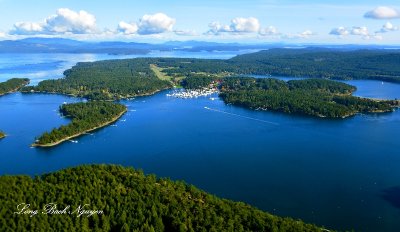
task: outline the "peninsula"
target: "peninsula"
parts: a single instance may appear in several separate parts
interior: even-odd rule
[[[72,119],[70,124],[53,129],[51,132],[46,132],[38,138],[34,144],[31,145],[34,147],[51,147],[86,133],[108,125],[118,120],[127,110],[126,106],[111,102],[92,101],[94,102],[66,104],[64,104],[60,107],[61,114]]]
[[[344,50],[320,48],[306,48],[304,49],[273,49],[237,56],[228,60],[181,58],[140,58],[91,62],[81,62],[64,72],[64,78],[53,80],[46,80],[41,82],[36,86],[25,87],[21,91],[27,93],[41,92],[48,93],[56,93],[82,97],[94,100],[115,100],[153,94],[153,93],[176,86],[182,86],[190,88],[205,84],[210,80],[221,79],[226,76],[253,75],[306,77],[311,78],[348,80],[353,79],[368,79],[395,82],[400,82],[400,70],[396,62],[400,59],[400,52],[395,50]]]
[[[115,60],[81,63],[64,72],[65,78],[53,80],[46,80],[41,82],[36,86],[29,86],[22,89],[23,93],[35,93],[35,92],[64,94],[73,96],[82,97],[92,100],[115,100],[140,96],[150,95],[161,90],[167,89],[173,87],[170,81],[161,79],[150,69],[150,64],[141,59],[135,59],[133,60],[127,59],[125,60]]]
[[[276,231],[297,232],[306,231],[311,232],[328,231],[322,228],[295,219],[278,217],[257,209],[247,204],[219,198],[181,181],[172,181],[168,178],[158,178],[153,175],[146,175],[141,171],[114,165],[87,165],[63,170],[33,178],[26,176],[0,176],[0,203],[3,209],[0,213],[0,217],[3,223],[0,224],[0,231],[16,231],[20,228],[29,228],[33,227],[37,230],[47,231],[51,230],[62,231],[67,227],[71,231],[215,231]],[[46,214],[35,215],[33,211],[42,209],[45,205],[54,202],[60,215]],[[16,206],[22,203],[30,203],[30,211],[17,211]],[[79,206],[86,207],[79,218],[76,210]],[[63,215],[62,209],[69,206],[71,214]]]
[[[29,84],[29,79],[25,78],[13,78],[11,79],[10,79],[5,82],[1,82],[0,85],[0,96],[17,91],[26,85]]]
[[[286,82],[281,80],[270,78],[234,77],[224,78],[222,83],[220,96],[226,103],[241,106],[252,109],[277,111],[287,113],[291,113],[330,118],[345,118],[353,115],[357,113],[372,113],[391,112],[396,107],[400,107],[400,102],[396,100],[378,100],[356,97],[351,95],[356,89],[355,87],[344,83],[322,79],[316,79],[294,80]]]
[[[377,100],[351,96],[356,88],[330,79],[369,79],[400,82],[400,71],[395,64],[400,57],[400,52],[396,51],[374,50],[336,50],[321,48],[307,48],[305,49],[273,49],[239,56],[226,60],[199,59],[187,58],[140,58],[79,63],[64,72],[65,77],[57,80],[46,80],[41,82],[36,86],[24,87],[21,91],[25,93],[34,93],[39,92],[63,94],[87,98],[88,100],[111,101],[120,99],[153,94],[161,90],[179,86],[189,89],[202,89],[207,87],[220,88],[220,97],[227,103],[259,110],[268,110],[331,118],[345,118],[360,113],[372,113],[389,112],[400,105],[399,100]],[[244,77],[246,74],[269,76],[273,75],[280,76],[308,77],[307,80],[295,80],[286,82],[275,79]],[[45,144],[57,144],[57,140]],[[43,144],[40,139],[35,145]]]
[[[0,139],[6,138],[4,137],[6,136],[4,132],[0,131]]]

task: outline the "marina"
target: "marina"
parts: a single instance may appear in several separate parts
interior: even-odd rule
[[[166,94],[167,97],[184,98],[182,99],[194,98],[210,96],[215,93],[218,93],[218,89],[216,88],[205,88],[201,89],[187,89],[189,90],[183,89],[175,90],[171,93]],[[216,98],[210,98],[212,100]]]

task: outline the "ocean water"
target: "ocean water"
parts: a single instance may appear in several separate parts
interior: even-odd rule
[[[169,90],[150,96],[121,101],[130,111],[113,125],[78,138],[78,143],[66,142],[54,148],[30,148],[30,144],[43,132],[67,123],[67,119],[60,117],[57,111],[59,105],[65,102],[76,102],[80,99],[57,95],[15,93],[0,97],[0,128],[10,136],[0,141],[0,175],[11,174],[36,175],[81,164],[108,163],[130,166],[171,179],[184,180],[218,196],[247,203],[277,215],[292,217],[334,229],[354,229],[358,231],[398,231],[400,227],[400,152],[399,144],[400,132],[400,110],[391,113],[359,115],[343,120],[322,119],[270,112],[253,111],[225,104],[216,96],[193,99],[177,99],[166,96]],[[6,79],[13,73],[24,75],[23,63],[36,59],[35,70],[27,68],[27,74],[34,76],[42,72],[48,73],[36,80],[62,76],[62,71],[84,56],[89,61],[112,57],[95,55],[49,57],[47,53],[45,58],[38,55],[0,57],[0,79]],[[356,95],[377,98],[400,99],[400,85],[376,81],[348,81],[358,88]],[[12,60],[19,60],[16,65]]]

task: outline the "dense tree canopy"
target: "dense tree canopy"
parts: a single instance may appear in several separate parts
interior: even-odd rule
[[[216,81],[217,78],[209,76],[203,75],[191,75],[183,79],[182,83],[181,83],[184,88],[189,89],[199,89],[207,87],[214,81]]]
[[[305,49],[272,49],[238,56],[226,61],[238,67],[238,72],[244,74],[253,74],[318,78],[337,79],[345,80],[356,79],[371,79],[395,82],[400,82],[400,66],[398,65],[400,60],[400,52],[391,50],[344,50],[317,48],[309,48]]]
[[[1,82],[0,85],[0,96],[5,94],[8,93],[17,91],[22,87],[28,84],[29,83],[29,79],[25,78],[14,78],[10,79],[5,82]]]
[[[295,80],[287,82],[275,79],[269,78],[233,77],[226,77],[222,83],[220,96],[227,103],[238,105],[253,109],[270,110],[288,113],[295,113],[323,117],[335,118],[338,117],[347,117],[360,112],[364,113],[371,112],[388,112],[399,106],[399,101],[383,100],[375,100],[350,96],[356,87],[339,82],[321,79],[317,79]]]
[[[394,82],[400,82],[400,52],[393,50],[348,50],[317,48],[306,48],[304,49],[272,49],[249,54],[239,55],[233,58],[226,60],[202,59],[181,59],[169,58],[157,59],[153,62],[160,67],[164,68],[163,72],[171,76],[188,76],[194,73],[218,74],[226,76],[236,74],[270,75],[317,78],[349,80],[352,79],[370,79]]]
[[[183,182],[157,178],[153,175],[144,175],[142,171],[110,165],[92,165],[67,169],[32,179],[27,176],[0,176],[0,231],[138,231],[142,232],[151,231],[216,231],[283,231],[287,232],[312,231],[323,231],[318,227],[288,218],[281,218],[256,209],[246,204],[218,198]],[[48,203],[56,203],[58,209],[62,210],[69,205],[71,214],[43,214],[42,208]],[[31,210],[38,210],[37,214],[31,217],[27,214],[17,214],[13,212],[22,212],[16,206],[22,203],[30,204]],[[98,211],[90,217],[85,214],[79,217],[75,211],[79,205],[90,204],[84,208]]]
[[[76,96],[85,97],[94,100],[104,100],[126,98],[143,95],[147,95],[172,86],[170,82],[158,78],[150,68],[149,63],[142,59],[128,59],[124,60],[114,60],[83,63],[79,63],[72,68],[64,72],[65,78],[54,80],[47,80],[40,82],[37,86],[24,88],[23,92],[46,92],[68,94]]]
[[[206,85],[211,78],[222,78],[226,76],[249,74],[303,77],[334,79],[372,79],[396,82],[400,82],[400,69],[398,65],[400,58],[400,51],[370,50],[343,51],[336,49],[309,48],[307,49],[272,49],[255,53],[240,55],[228,60],[181,58],[142,58],[79,63],[71,69],[65,71],[65,78],[54,80],[46,80],[41,82],[36,86],[24,87],[23,92],[46,92],[68,94],[96,100],[104,100],[126,98],[142,95],[148,95],[160,90],[169,88],[180,83],[172,83],[168,80],[183,80],[182,84],[189,88]],[[156,74],[154,68],[155,66],[160,73]],[[162,76],[168,79],[158,78]]]
[[[65,116],[72,118],[72,122],[70,124],[53,129],[50,133],[46,132],[38,138],[34,145],[42,146],[45,145],[55,144],[68,138],[72,136],[76,136],[86,132],[90,130],[104,126],[111,122],[112,122],[119,118],[126,110],[126,106],[119,104],[110,102],[106,102],[92,101],[94,102],[67,104],[63,104],[60,108],[60,112]]]

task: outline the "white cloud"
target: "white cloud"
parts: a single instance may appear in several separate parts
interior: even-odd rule
[[[209,30],[206,34],[213,34],[217,35],[221,33],[234,33],[238,34],[247,33],[251,33],[258,32],[260,29],[260,24],[258,19],[253,17],[246,18],[240,17],[238,17],[231,20],[231,24],[229,25],[222,25],[221,23],[217,22],[213,22],[208,25],[210,29]]]
[[[351,31],[351,35],[360,36],[362,37],[362,39],[368,40],[372,39],[381,40],[384,38],[380,35],[374,34],[369,33],[369,31],[367,27],[363,26],[361,27],[353,27]]]
[[[47,31],[57,33],[66,33],[68,32],[76,34],[88,34],[96,32],[96,20],[95,16],[87,12],[82,10],[78,12],[76,12],[66,8],[58,9],[56,14],[47,18],[45,22],[45,27]]]
[[[253,17],[246,18],[236,17],[238,18],[234,18],[231,22],[231,26],[230,27],[233,32],[243,33],[258,32],[260,28],[260,25],[259,20]]]
[[[127,23],[123,21],[122,20],[119,24],[117,29],[118,31],[123,33],[127,35],[132,34],[133,34],[137,33],[138,29],[138,27],[136,23]]]
[[[306,30],[302,32],[298,34],[297,33],[297,37],[304,38],[308,38],[313,35],[315,34],[310,30]]]
[[[171,18],[165,14],[163,13],[155,13],[157,14],[149,15],[145,15],[139,20],[138,27],[138,33],[142,35],[155,34],[157,34],[165,32],[172,31],[174,25],[176,21],[175,19]]]
[[[137,22],[128,23],[123,21],[120,22],[118,26],[117,31],[127,35],[139,34],[140,35],[150,35],[161,34],[161,33],[173,31],[173,27],[176,21],[176,20],[170,17],[163,13],[155,13],[157,14],[150,15],[146,14]],[[184,34],[184,31],[179,31],[175,34]]]
[[[400,30],[399,29],[398,27],[393,25],[392,23],[388,22],[386,22],[382,27],[380,31],[377,31],[377,33],[384,33],[394,31]]]
[[[333,35],[344,36],[349,35],[350,33],[346,28],[341,26],[342,27],[333,28],[329,34]]]
[[[259,34],[263,36],[269,36],[280,35],[280,34],[277,28],[273,26],[269,26],[269,27],[261,29],[260,28]]]
[[[284,38],[291,39],[307,39],[311,37],[312,36],[313,36],[317,35],[310,30],[306,30],[300,33],[294,34],[287,34],[283,36]]]
[[[5,33],[0,31],[0,38],[2,38],[6,37],[6,34]]]
[[[55,34],[91,34],[97,32],[96,25],[96,20],[95,16],[85,11],[76,12],[66,8],[61,8],[57,10],[56,14],[48,17],[42,22],[19,22],[14,24],[14,28],[11,32],[11,34],[23,35],[42,34],[52,35]]]
[[[400,12],[397,10],[396,9],[385,6],[379,6],[373,10],[365,13],[364,17],[366,18],[379,19],[389,19],[400,18]]]
[[[382,36],[375,33],[373,34],[370,33],[367,27],[363,26],[359,27],[360,26],[354,26],[350,29],[344,28],[346,27],[340,26],[342,27],[333,28],[329,34],[334,35],[338,35],[339,37],[343,37],[349,35],[360,37],[363,39],[367,40],[372,39],[382,40],[383,38]]]
[[[232,32],[229,26],[227,25],[223,25],[218,22],[212,22],[210,23],[209,23],[208,27],[210,28],[208,32],[205,34],[214,34],[216,35],[221,33],[222,32]]]
[[[196,36],[199,34],[196,31],[192,30],[176,30],[173,32],[177,35],[182,36]]]
[[[31,22],[18,22],[14,24],[14,30],[11,31],[12,34],[31,35],[34,34],[39,34],[43,32],[43,24]]]
[[[353,35],[368,36],[369,36],[369,32],[367,27],[363,26],[364,27],[353,27],[351,31],[352,36]]]

